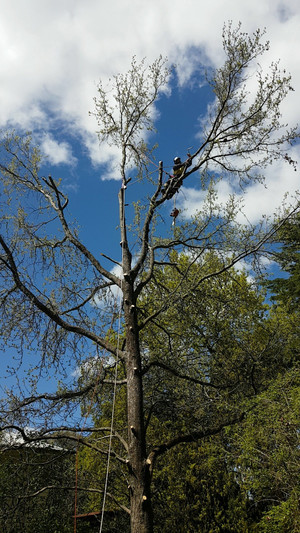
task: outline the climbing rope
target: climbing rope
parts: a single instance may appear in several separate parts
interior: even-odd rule
[[[113,393],[112,413],[111,418],[111,422],[108,451],[106,472],[104,488],[103,497],[101,516],[100,523],[99,533],[102,533],[107,492],[108,484],[109,473],[111,452],[113,432],[114,422],[115,407],[116,397],[117,377],[118,369],[118,358],[120,342],[121,321],[122,309],[122,277],[121,279],[121,284],[119,294],[119,307],[118,322],[117,345],[117,349],[116,353],[117,355],[115,369],[115,373]],[[122,224],[124,228],[125,222],[125,207],[126,203],[125,199],[126,187],[127,189],[126,182],[122,184],[123,196],[123,215]],[[124,264],[123,257],[124,252],[124,248],[122,246],[122,265]]]
[[[76,533],[77,529],[77,504],[78,482],[78,466],[79,444],[79,440],[82,435],[83,434],[87,419],[89,417],[92,407],[97,388],[98,388],[100,377],[103,366],[103,359],[101,363],[96,380],[95,386],[93,391],[91,400],[87,411],[79,434],[77,438],[76,452],[75,463],[75,484],[74,507],[74,533]],[[98,351],[98,346],[97,349]]]
[[[120,289],[119,302],[118,330],[117,339],[117,355],[115,363],[115,372],[113,393],[113,397],[112,410],[110,431],[109,440],[108,454],[107,459],[107,464],[105,480],[103,495],[103,499],[100,524],[99,533],[102,533],[102,531],[104,516],[106,500],[108,483],[110,462],[112,442],[114,423],[115,406],[116,398],[117,377],[118,373],[118,359],[120,339],[121,320],[122,306],[122,293]],[[121,290],[122,288],[122,281],[121,283]]]
[[[102,531],[106,499],[108,483],[110,460],[111,453],[115,410],[116,393],[118,370],[118,358],[120,342],[121,321],[122,307],[122,278],[121,281],[121,285],[119,293],[119,298],[115,300],[115,305],[112,313],[112,317],[110,329],[112,329],[117,303],[119,299],[118,312],[117,343],[116,357],[115,362],[115,369],[113,393],[112,412],[109,439],[109,443],[107,455],[107,464],[103,495],[103,499],[99,533],[103,532]],[[103,366],[103,361],[102,359],[100,368],[97,377],[91,400],[81,428],[80,433],[77,439],[75,469],[75,486],[74,519],[74,533],[77,533],[77,504],[78,482],[78,461],[79,441],[80,437],[83,433],[87,418],[90,414],[94,400],[95,394],[98,387]],[[125,190],[124,192],[124,200],[125,198]]]
[[[114,382],[113,397],[112,414],[109,438],[108,459],[105,482],[104,491],[103,503],[101,516],[100,533],[101,533],[104,513],[105,502],[107,489],[110,457],[113,432],[114,415],[117,379],[118,358],[120,337],[121,317],[122,301],[120,301],[118,315],[118,324],[117,347],[117,355],[115,363],[115,371]],[[87,419],[89,417],[98,387],[103,366],[103,359],[101,363],[96,380],[95,386],[93,390],[92,397],[90,402],[79,434],[77,440],[75,463],[75,485],[74,508],[74,533],[77,533],[77,504],[78,482],[78,477],[79,463],[78,459],[79,453],[79,441],[84,431]],[[115,312],[113,310],[110,330],[112,328],[113,322],[115,316]],[[117,300],[116,300],[114,309],[116,308]],[[121,293],[118,299],[121,300]]]

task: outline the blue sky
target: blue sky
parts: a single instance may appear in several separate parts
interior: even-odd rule
[[[99,209],[103,213],[108,209],[107,201],[114,193],[116,185],[102,180],[110,176],[118,180],[118,173],[107,171],[116,161],[116,154],[103,145],[100,150],[95,132],[96,122],[87,112],[92,111],[99,78],[105,84],[110,76],[127,70],[134,54],[140,59],[146,56],[150,63],[161,54],[168,57],[171,64],[176,64],[178,78],[170,96],[162,98],[158,104],[160,115],[157,125],[159,129],[157,158],[170,165],[175,153],[185,155],[187,147],[196,144],[195,135],[199,128],[199,117],[205,115],[209,94],[206,86],[202,87],[204,69],[220,66],[224,60],[221,37],[223,24],[229,20],[236,24],[241,20],[243,31],[249,32],[265,27],[271,44],[270,52],[259,61],[264,69],[274,60],[280,58],[282,67],[292,74],[295,92],[290,94],[282,108],[283,120],[289,123],[300,122],[300,68],[297,51],[300,47],[300,6],[297,0],[254,0],[248,3],[237,0],[212,1],[207,3],[196,0],[154,0],[150,3],[145,0],[133,0],[129,3],[122,0],[42,0],[29,0],[0,0],[0,48],[1,52],[0,75],[0,128],[13,127],[31,130],[48,158],[52,174],[61,176],[73,190],[72,199],[75,214],[87,216],[87,206],[83,200],[89,189],[92,198],[97,197]],[[267,190],[257,185],[250,186],[245,194],[245,212],[249,220],[257,221],[263,213],[272,214],[286,191],[292,192],[299,188],[299,175],[286,165],[277,164],[266,172]],[[185,198],[181,197],[181,206],[191,214],[201,203],[197,182],[186,184]],[[223,183],[219,191],[223,200],[231,191],[228,184]],[[297,160],[299,148],[290,155]]]
[[[128,2],[121,0],[0,0],[1,15],[0,20],[0,127],[32,131],[34,140],[39,143],[46,157],[42,172],[62,179],[70,197],[69,211],[80,223],[82,240],[96,253],[105,252],[119,259],[118,210],[117,194],[120,184],[117,168],[118,155],[107,146],[99,147],[96,120],[88,114],[93,108],[99,78],[106,84],[110,76],[128,70],[133,54],[139,60],[146,56],[150,63],[161,54],[168,57],[171,64],[176,64],[176,75],[172,79],[169,93],[161,96],[157,104],[157,137],[152,139],[160,144],[155,156],[170,168],[175,154],[185,157],[187,149],[192,146],[196,149],[201,117],[205,115],[212,96],[203,78],[204,70],[220,66],[224,58],[222,48],[222,27],[230,18],[235,25],[241,20],[243,30],[251,33],[259,27],[266,28],[271,45],[270,52],[260,60],[264,69],[274,60],[280,58],[282,67],[291,72],[295,92],[291,93],[282,108],[283,121],[292,124],[300,121],[300,66],[298,56],[300,45],[300,6],[298,0],[230,0],[205,2],[197,0],[132,0]],[[266,186],[252,183],[244,192],[245,216],[252,222],[257,222],[263,214],[273,214],[282,201],[285,191],[291,194],[299,188],[299,171],[295,173],[291,167],[278,163],[266,171]],[[188,216],[201,206],[203,195],[200,190],[198,178],[195,174],[185,185],[177,200],[183,216]],[[230,184],[222,183],[219,188],[220,201],[225,201],[233,190]],[[170,228],[172,203],[164,207],[166,229]],[[292,150],[291,157],[300,161],[299,145]],[[128,186],[128,196],[130,203],[134,197],[135,190]],[[147,192],[139,186],[142,195]],[[250,78],[249,86],[250,94],[252,89]]]
[[[53,177],[62,179],[70,200],[69,207],[70,216],[74,216],[80,225],[82,239],[96,253],[102,251],[109,254],[114,253],[116,259],[120,259],[119,234],[117,228],[119,221],[118,192],[121,184],[118,173],[118,169],[110,170],[110,164],[98,164],[92,161],[84,145],[74,138],[71,132],[66,135],[56,134],[56,139],[60,144],[67,143],[76,161],[69,165],[63,160],[60,164],[52,165],[51,156],[46,159],[41,169],[42,173],[46,175],[51,173]],[[157,132],[150,135],[149,144],[159,143],[155,153],[156,163],[151,167],[157,177],[158,161],[162,159],[165,171],[172,172],[173,158],[178,155],[185,159],[188,148],[196,149],[197,141],[194,136],[198,131],[197,116],[205,115],[207,102],[212,98],[208,87],[190,87],[183,90],[177,87],[177,79],[174,75],[171,85],[172,89],[171,95],[161,94],[156,106],[158,117],[156,121]],[[133,180],[127,187],[128,215],[132,214],[132,202],[149,194],[153,189],[146,184],[138,184]],[[167,231],[172,221],[169,215],[173,207],[173,200],[166,204],[163,211]],[[192,175],[189,180],[189,184],[197,188],[199,177]],[[187,197],[182,191],[176,200],[180,203]],[[97,127],[96,119],[90,117],[96,131]],[[115,179],[107,179],[109,172]],[[195,107],[197,111],[195,120]]]

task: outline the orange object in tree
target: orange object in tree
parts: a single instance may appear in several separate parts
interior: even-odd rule
[[[174,219],[178,216],[179,212],[180,211],[176,208],[174,208],[170,214],[170,216],[174,217]]]

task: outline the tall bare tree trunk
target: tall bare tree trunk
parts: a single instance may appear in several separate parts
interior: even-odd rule
[[[131,276],[131,264],[132,258],[128,247],[124,209],[124,186],[120,191],[119,197],[122,255],[122,263],[123,275],[122,288],[124,303],[124,314],[126,334],[126,362],[127,384],[127,410],[128,432],[128,459],[131,520],[131,533],[153,533],[153,516],[151,500],[149,466],[146,461],[146,445],[143,404],[143,389],[141,369],[141,360],[137,314],[136,309],[136,301],[134,291],[134,280]]]
[[[135,305],[129,294],[126,295],[129,296],[127,307],[129,308],[125,314],[127,326],[127,405],[129,455],[131,516],[131,533],[151,533],[153,529],[152,520],[152,511],[150,491],[150,479],[148,466],[146,463],[146,449],[144,419],[143,406],[143,396],[140,353],[137,327],[136,310],[130,306]]]

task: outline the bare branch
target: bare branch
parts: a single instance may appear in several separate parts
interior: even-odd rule
[[[29,289],[26,286],[20,279],[18,270],[12,254],[1,235],[0,237],[0,242],[7,256],[7,264],[12,274],[15,283],[18,288],[35,306],[38,309],[51,319],[54,322],[65,330],[90,339],[102,347],[109,352],[117,356],[118,351],[115,346],[95,334],[91,331],[87,330],[82,327],[73,325],[67,322],[57,313],[51,308],[44,303]]]
[[[216,385],[210,382],[196,378],[180,372],[171,366],[160,361],[152,361],[144,367],[142,371],[143,375],[147,373],[152,367],[156,367],[161,368],[166,371],[180,379],[188,381],[205,387],[209,387],[220,390],[224,390],[228,388],[226,385],[222,386]]]
[[[234,418],[225,421],[217,426],[210,428],[192,431],[186,434],[182,434],[177,436],[165,443],[157,446],[152,449],[148,456],[148,461],[151,466],[150,471],[153,472],[154,464],[157,458],[173,448],[179,444],[195,442],[201,439],[211,436],[219,434],[224,428],[234,425],[241,422],[245,418],[245,413],[242,414]]]
[[[119,287],[121,286],[121,280],[116,276],[107,270],[103,268],[90,251],[85,247],[83,243],[77,239],[71,231],[64,215],[64,209],[66,205],[62,206],[60,198],[61,194],[56,185],[53,179],[51,177],[51,185],[53,190],[54,190],[57,202],[57,207],[58,215],[65,233],[65,234],[73,245],[79,250],[83,253],[83,254],[90,262],[96,269],[99,273]]]
[[[75,490],[87,493],[96,494],[103,494],[103,489],[99,489],[91,487],[74,486],[60,485],[49,485],[45,486],[31,494],[25,494],[18,496],[18,501],[34,498],[39,496],[45,492],[53,490],[58,491],[69,491],[74,492]],[[128,514],[130,514],[130,510],[126,506],[119,502],[115,496],[108,492],[106,492],[106,496],[107,496],[113,501],[124,511]],[[76,515],[76,518],[78,518],[91,515],[98,514],[98,512],[92,513],[92,512],[87,514],[81,515]]]
[[[79,304],[62,312],[61,315],[66,315],[74,311],[78,310],[82,307],[83,307],[95,297],[98,292],[105,288],[111,287],[115,285],[113,282],[109,281],[109,282],[99,285],[93,289],[90,295]]]

